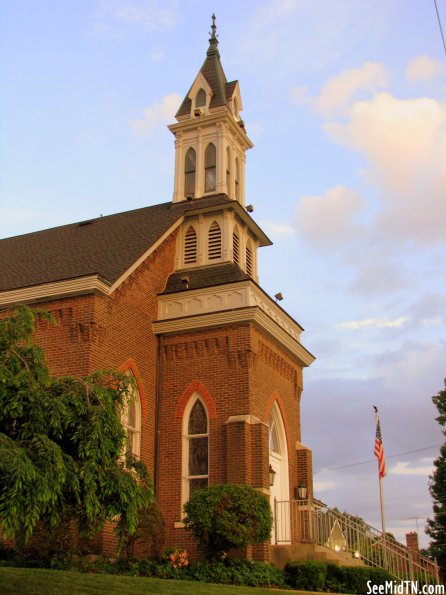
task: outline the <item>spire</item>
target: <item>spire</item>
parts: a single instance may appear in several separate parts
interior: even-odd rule
[[[216,18],[215,14],[212,14],[212,23],[210,35],[209,44],[210,44],[207,52],[207,56],[217,55],[218,58],[219,56],[218,45],[218,36],[216,33],[217,26],[215,25]]]

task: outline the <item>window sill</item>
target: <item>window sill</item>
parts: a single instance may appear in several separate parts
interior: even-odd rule
[[[177,521],[179,522],[174,522],[174,528],[177,529],[181,528],[185,528],[185,524],[181,521]]]

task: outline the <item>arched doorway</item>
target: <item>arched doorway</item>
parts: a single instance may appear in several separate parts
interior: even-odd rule
[[[275,472],[274,484],[270,488],[270,502],[274,517],[274,524],[271,543],[290,543],[290,537],[289,479],[288,460],[288,455],[286,435],[281,413],[276,401],[273,405],[268,421],[269,427],[269,463]]]

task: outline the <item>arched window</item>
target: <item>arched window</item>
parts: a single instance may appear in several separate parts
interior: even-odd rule
[[[133,374],[129,373],[132,379],[132,382],[129,387],[129,395],[122,412],[121,418],[126,432],[126,438],[125,455],[132,456],[139,458],[140,454],[141,417],[141,405],[139,393]]]
[[[185,195],[195,195],[196,164],[196,152],[192,147],[188,149],[185,158]]]
[[[208,260],[220,259],[222,250],[222,240],[221,229],[218,223],[214,221],[209,229],[208,236]]]
[[[233,262],[239,265],[240,263],[240,241],[238,231],[236,227],[233,232]]]
[[[183,457],[184,495],[183,502],[187,501],[192,493],[197,490],[207,487],[209,474],[208,467],[209,454],[208,450],[209,442],[208,418],[206,407],[197,392],[194,399],[193,396],[187,408],[186,407],[183,425]]]
[[[236,156],[235,163],[235,178],[234,183],[235,181],[235,191],[236,199],[239,200],[240,198],[240,194],[239,173],[239,160]]]
[[[206,93],[204,89],[202,88],[201,87],[196,96],[195,102],[195,106],[198,107],[205,107],[206,105]]]
[[[230,152],[229,147],[227,147],[226,152],[226,191],[229,196],[230,194]]]
[[[206,149],[205,154],[205,192],[215,191],[216,187],[216,148],[213,143],[209,143]]]
[[[187,264],[196,263],[197,259],[197,235],[195,230],[191,225],[187,230],[185,235],[184,248],[184,263]]]
[[[246,248],[246,271],[251,277],[253,274],[253,254],[251,245],[251,241],[250,243],[249,239]]]
[[[269,451],[277,454],[281,454],[281,450],[279,436],[276,422],[274,416],[270,414],[269,423]]]

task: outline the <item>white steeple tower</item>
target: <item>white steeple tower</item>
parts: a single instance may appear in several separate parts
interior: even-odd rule
[[[243,121],[240,117],[242,105],[238,81],[227,82],[221,63],[216,32],[215,15],[212,15],[213,22],[206,58],[190,89],[176,115],[177,123],[168,126],[175,136],[175,176],[173,202],[177,202],[187,199],[197,199],[217,194],[223,194],[245,206],[245,151],[253,146],[246,133]]]

